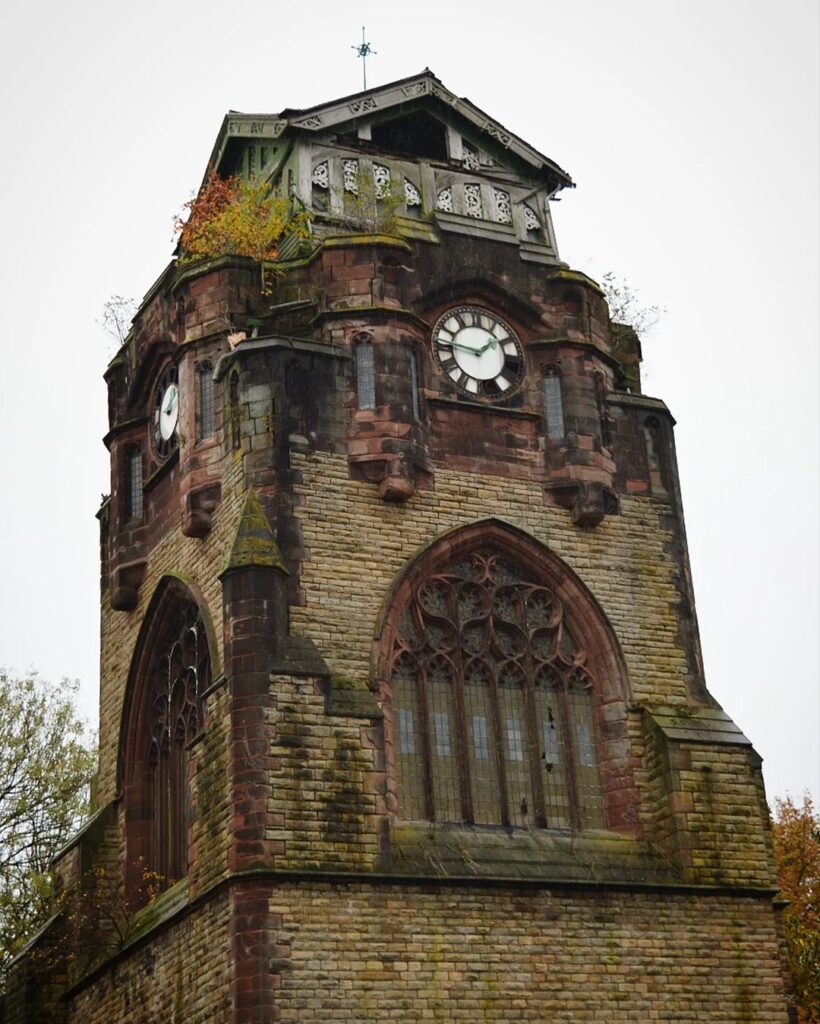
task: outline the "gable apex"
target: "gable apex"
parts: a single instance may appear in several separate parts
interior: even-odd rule
[[[276,114],[262,114],[231,111],[225,117],[209,161],[209,167],[219,168],[230,140],[242,138],[261,140],[276,139],[291,133],[321,133],[329,129],[340,130],[347,124],[358,126],[364,121],[382,120],[386,112],[406,113],[411,103],[412,109],[427,108],[430,113],[442,112],[442,105],[447,108],[479,137],[483,135],[530,167],[537,176],[546,179],[552,191],[574,186],[571,176],[556,163],[510,131],[466,98],[460,98],[448,90],[432,71],[425,69],[419,74],[306,108],[286,108]]]

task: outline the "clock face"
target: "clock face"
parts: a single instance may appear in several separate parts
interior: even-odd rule
[[[524,372],[523,350],[512,328],[496,315],[478,307],[465,306],[448,311],[438,320],[433,331],[433,347],[442,369],[461,391],[471,397],[489,400],[497,400],[513,393],[523,380]]]
[[[151,427],[154,450],[161,460],[167,459],[176,448],[178,443],[179,394],[177,368],[170,364],[160,375],[155,385],[153,403]]]

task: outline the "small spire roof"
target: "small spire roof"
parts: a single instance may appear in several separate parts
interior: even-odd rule
[[[235,569],[251,567],[275,568],[287,573],[281,553],[255,489],[251,486],[247,492],[232,546],[224,572]]]

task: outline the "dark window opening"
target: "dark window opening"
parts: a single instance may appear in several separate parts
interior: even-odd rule
[[[419,382],[418,371],[418,362],[415,352],[410,351],[410,370],[412,409],[414,419],[418,421],[421,417],[420,412]]]
[[[137,447],[131,447],[126,450],[126,519],[134,521],[142,520],[144,514],[143,483],[143,464],[142,451]]]
[[[210,362],[203,362],[197,366],[198,384],[197,437],[198,442],[214,435],[214,403],[213,380],[213,370]]]
[[[372,143],[380,149],[403,154],[443,161],[448,159],[446,132],[443,124],[425,112],[414,112],[377,125],[373,124],[371,132]]]
[[[231,375],[229,381],[229,426],[231,442],[231,448],[238,449],[241,445],[241,422],[239,396],[239,377],[238,372],[234,371]]]

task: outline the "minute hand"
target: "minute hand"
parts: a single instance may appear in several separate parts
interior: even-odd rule
[[[481,348],[476,348],[472,346],[454,341],[448,343],[452,348],[456,348],[474,355],[479,355],[485,351],[487,347],[487,345]]]

